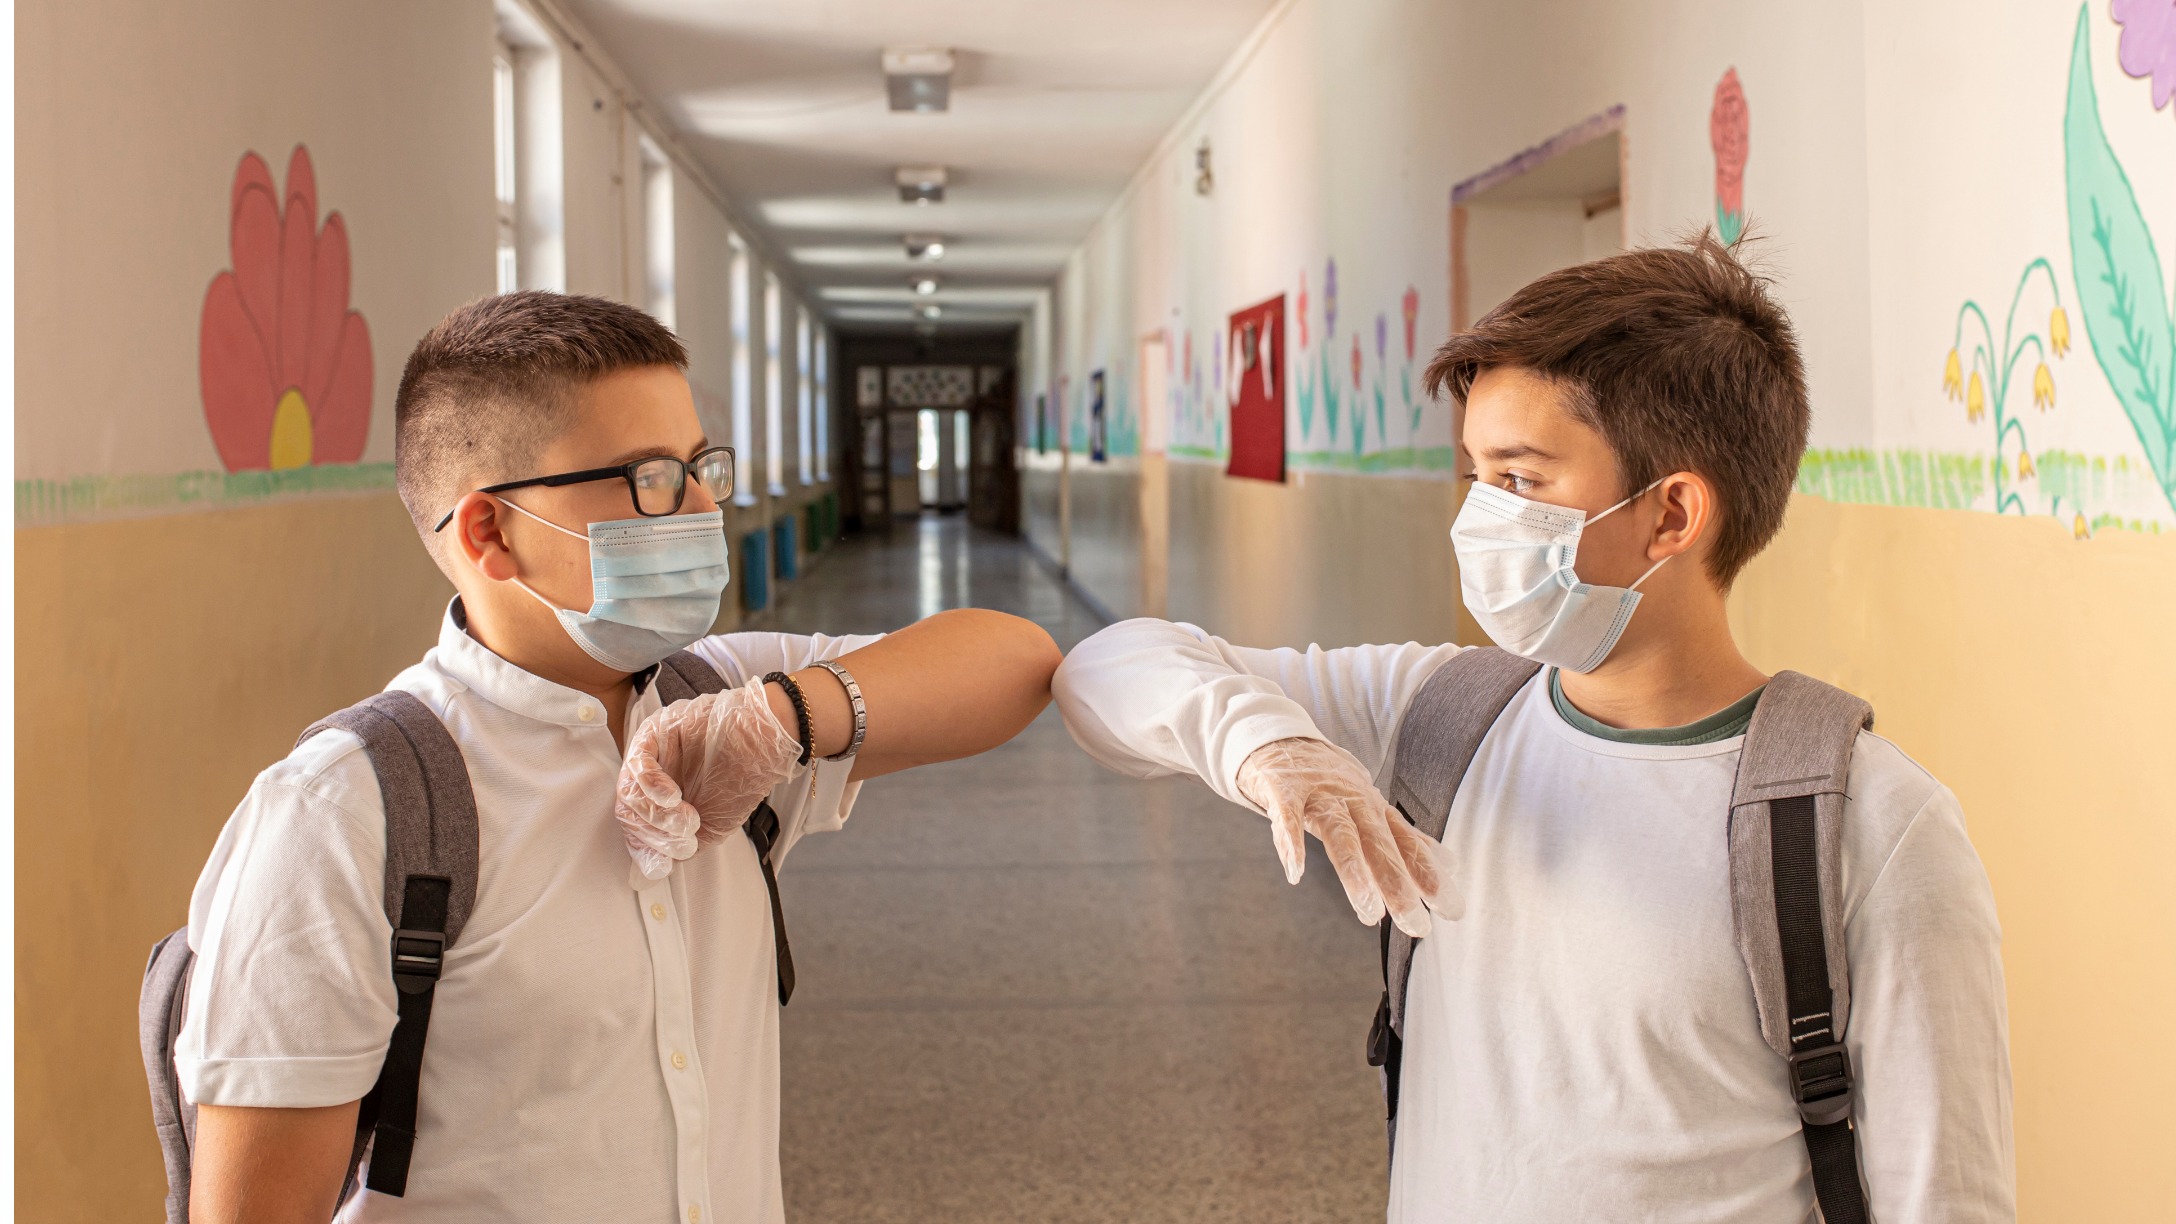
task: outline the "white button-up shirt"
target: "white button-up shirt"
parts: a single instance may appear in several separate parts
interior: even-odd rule
[[[595,698],[521,671],[466,635],[450,612],[437,647],[389,686],[414,694],[444,721],[467,762],[481,829],[476,904],[436,988],[421,1078],[418,1134],[405,1198],[359,1192],[340,1220],[671,1221],[772,1224],[783,1220],[778,1157],[778,1018],[775,951],[767,890],[751,841],[740,834],[706,847],[654,884],[635,871],[612,810],[621,756]],[[176,1059],[185,1094],[200,1105],[315,1108],[358,1100],[375,1084],[398,1015],[383,897],[386,828],[376,778],[356,736],[337,730],[317,735],[259,776],[221,834],[191,900],[190,929],[196,963]],[[876,640],[745,633],[708,638],[692,648],[733,685],[774,670],[793,671]],[[840,828],[857,793],[848,762],[813,762],[769,796],[781,824],[773,860],[782,860],[801,834]],[[631,703],[630,728],[659,708],[654,687]]]

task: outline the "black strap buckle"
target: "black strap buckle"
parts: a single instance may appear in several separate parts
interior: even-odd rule
[[[1369,1033],[1366,1049],[1367,1066],[1381,1068],[1388,1064],[1397,1037],[1391,1025],[1390,998],[1387,989],[1381,999]]]
[[[1792,1090],[1803,1122],[1810,1125],[1834,1125],[1851,1117],[1855,1093],[1855,1079],[1848,1051],[1840,1042],[1793,1052],[1788,1059]]]
[[[395,931],[392,942],[393,971],[398,989],[411,995],[431,990],[442,973],[446,940],[443,932],[402,928]]]

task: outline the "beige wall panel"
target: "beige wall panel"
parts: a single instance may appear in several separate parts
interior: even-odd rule
[[[220,827],[257,772],[282,756],[310,721],[378,690],[432,646],[450,588],[428,558],[398,500],[386,494],[17,531],[16,941],[17,1218],[44,1222],[156,1218],[165,1188],[136,1040],[135,1003],[150,944],[186,921],[189,894]]]
[[[1069,574],[1110,615],[1119,619],[1142,615],[1142,570],[1139,460],[1113,459],[1103,465],[1077,461],[1070,472]]]
[[[1022,504],[1022,532],[1030,543],[1053,561],[1062,561],[1065,547],[1060,524],[1060,474],[1056,455],[1038,456],[1031,452],[1026,454],[1020,477]]]
[[[1758,667],[1796,669],[1851,689],[1873,702],[1878,728],[1956,792],[1996,893],[2004,938],[2014,1080],[2021,1220],[2143,1221],[2164,1218],[2176,1176],[2165,1156],[2176,1065],[2155,1057],[2176,1002],[2176,890],[2168,886],[2168,864],[2176,859],[2176,811],[2168,766],[2176,677],[2169,608],[2176,607],[2176,539],[2113,533],[2083,542],[2049,519],[1835,504],[1799,496],[1781,539],[1744,574],[1732,602],[1733,629]]]
[[[1227,478],[1217,465],[1173,462],[1169,469],[1170,523],[1169,614],[1247,645],[1350,645],[1369,641],[1453,641],[1458,593],[1449,532],[1459,488],[1448,481],[1299,473],[1285,484]]]

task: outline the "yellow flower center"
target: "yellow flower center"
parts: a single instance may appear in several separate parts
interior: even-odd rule
[[[270,467],[276,470],[304,467],[312,463],[313,445],[313,430],[309,411],[299,389],[290,388],[279,399],[276,406],[270,441]]]

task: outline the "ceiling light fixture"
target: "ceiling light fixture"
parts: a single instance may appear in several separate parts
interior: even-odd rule
[[[915,314],[924,321],[933,321],[939,318],[942,312],[940,307],[934,303],[928,303],[915,306]]]
[[[939,285],[937,278],[933,276],[927,276],[916,279],[913,283],[913,291],[920,296],[930,296],[937,292]]]
[[[941,259],[945,252],[945,243],[941,237],[934,235],[910,235],[904,236],[905,251],[909,260],[934,262]]]
[[[938,203],[944,200],[947,181],[947,168],[940,166],[901,166],[895,172],[895,180],[902,202],[921,205]]]
[[[886,79],[889,108],[892,112],[935,113],[948,111],[951,76],[954,65],[951,50],[944,48],[910,47],[885,49],[881,58]]]

